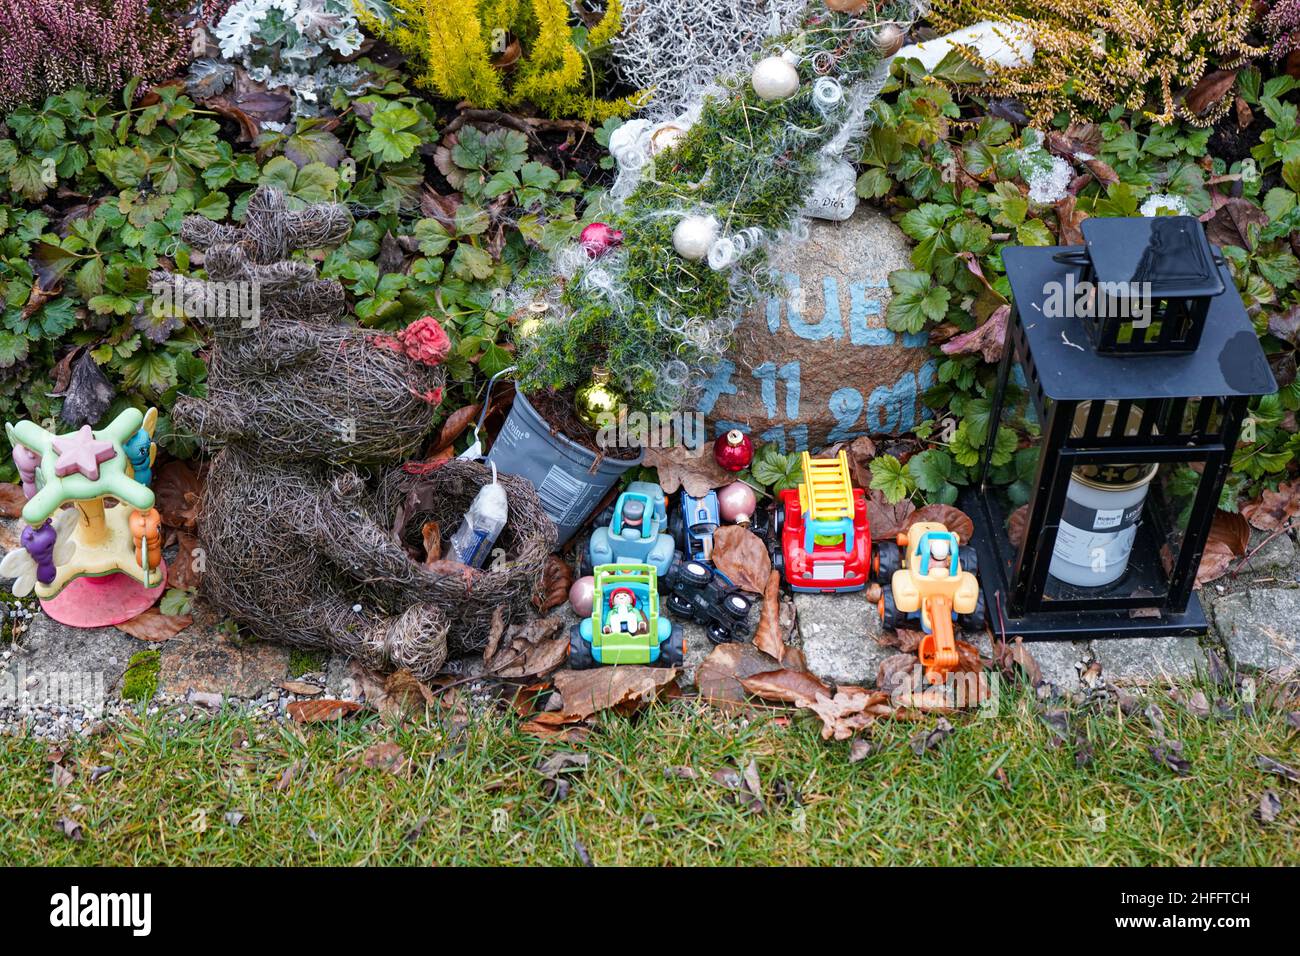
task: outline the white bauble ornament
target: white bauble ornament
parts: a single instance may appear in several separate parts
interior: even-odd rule
[[[693,215],[683,218],[673,231],[673,245],[676,252],[684,258],[693,261],[699,261],[706,257],[719,229],[719,222],[712,216]]]
[[[669,123],[663,123],[655,128],[649,137],[649,150],[651,157],[665,150],[676,146],[686,134],[686,130],[679,126]]]
[[[756,94],[765,101],[774,101],[787,98],[795,93],[799,88],[800,82],[797,70],[787,59],[779,56],[772,56],[759,61],[754,67],[751,77],[751,84]]]

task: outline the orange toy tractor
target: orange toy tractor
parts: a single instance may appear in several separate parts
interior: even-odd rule
[[[982,630],[985,625],[985,608],[977,577],[974,548],[959,551],[957,536],[939,522],[918,522],[897,536],[897,544],[880,541],[873,550],[872,565],[873,576],[883,585],[879,608],[883,627],[891,629],[905,627],[920,630],[925,634],[917,651],[928,681],[932,685],[946,682],[947,676],[959,664],[953,622],[966,631]]]

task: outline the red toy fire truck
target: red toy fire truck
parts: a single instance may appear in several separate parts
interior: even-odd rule
[[[796,488],[781,491],[781,506],[777,514],[786,580],[793,590],[807,592],[847,592],[864,589],[868,577],[871,547],[865,492],[852,486],[846,452],[841,451],[836,459],[813,459],[804,451],[802,459],[804,481]]]

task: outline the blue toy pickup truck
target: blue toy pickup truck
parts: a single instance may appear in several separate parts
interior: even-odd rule
[[[713,534],[722,525],[717,493],[711,490],[701,497],[692,496],[683,490],[680,495],[680,512],[672,516],[670,529],[681,552],[687,559],[706,563],[712,561]]]
[[[657,484],[634,480],[616,501],[610,526],[596,529],[592,534],[589,545],[589,559],[592,567],[615,564],[647,564],[653,566],[657,575],[666,574],[676,553],[673,537],[666,533],[667,517],[664,492]]]

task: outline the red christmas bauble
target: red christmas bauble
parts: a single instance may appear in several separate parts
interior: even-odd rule
[[[622,231],[614,229],[602,222],[594,222],[584,227],[579,236],[579,244],[593,260],[610,249],[619,246],[623,239]]]
[[[714,444],[714,457],[719,465],[729,471],[741,471],[752,462],[754,451],[753,443],[749,436],[737,429],[733,429],[718,437]]]

